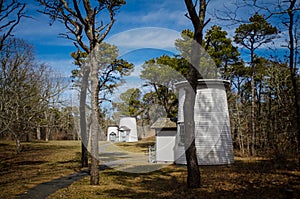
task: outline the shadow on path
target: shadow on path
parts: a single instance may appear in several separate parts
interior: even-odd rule
[[[89,170],[84,170],[79,172],[71,174],[70,175],[59,178],[43,183],[40,184],[30,189],[26,192],[17,196],[16,198],[19,199],[43,199],[50,195],[54,193],[58,190],[69,186],[74,182],[83,178],[91,174]],[[99,165],[99,170],[103,170],[107,167],[105,165],[101,165],[100,167]]]

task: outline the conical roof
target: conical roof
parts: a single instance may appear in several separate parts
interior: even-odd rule
[[[153,129],[171,128],[177,128],[177,127],[176,123],[170,120],[170,118],[160,118],[150,127]]]

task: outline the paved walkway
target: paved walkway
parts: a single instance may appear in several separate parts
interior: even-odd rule
[[[17,196],[18,199],[43,199],[50,195],[54,193],[58,190],[69,186],[70,185],[74,182],[81,179],[86,176],[90,174],[89,173],[86,169],[86,171],[82,171],[77,173],[71,174],[67,176],[52,180],[48,182],[42,183],[33,188],[22,194]]]
[[[143,173],[153,171],[159,169],[161,165],[150,163],[148,163],[148,155],[145,153],[135,153],[123,150],[113,144],[114,143],[106,142],[100,144],[99,149],[100,153],[100,161],[104,164],[98,168],[103,171],[105,168],[109,167],[126,172],[135,173]],[[77,173],[71,174],[67,176],[55,179],[48,182],[42,183],[24,193],[17,196],[18,199],[43,199],[50,195],[54,193],[58,190],[70,186],[74,182],[83,178],[89,175],[89,170],[84,170]]]
[[[117,146],[110,142],[102,143],[99,147],[100,154],[100,158],[101,162],[107,166],[124,172],[135,173],[145,173],[157,170],[164,166],[166,166],[166,164],[161,164],[149,163],[149,158],[148,153],[138,153],[127,151]]]

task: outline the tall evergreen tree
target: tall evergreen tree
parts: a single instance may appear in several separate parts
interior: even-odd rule
[[[245,48],[249,50],[250,54],[251,79],[251,135],[252,133],[251,155],[255,155],[255,130],[256,132],[255,125],[255,70],[254,63],[255,51],[264,44],[271,42],[276,36],[277,32],[277,28],[272,26],[271,24],[267,22],[263,15],[256,13],[251,17],[249,19],[249,24],[241,24],[235,31],[234,41],[238,44]]]

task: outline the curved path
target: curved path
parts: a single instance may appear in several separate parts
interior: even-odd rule
[[[54,193],[58,190],[69,186],[70,185],[74,182],[81,179],[86,176],[89,175],[89,171],[88,170],[84,170],[77,173],[71,174],[67,176],[59,178],[43,183],[40,184],[24,193],[17,196],[16,198],[21,199],[43,199],[50,195]]]
[[[143,173],[153,171],[159,169],[161,165],[150,163],[148,163],[148,155],[144,153],[135,153],[124,150],[122,150],[118,147],[116,147],[113,143],[109,142],[102,142],[99,147],[100,155],[100,160],[104,165],[99,166],[99,170],[103,170],[108,167],[109,167],[126,172],[135,173]],[[40,184],[30,189],[26,192],[17,196],[16,198],[21,199],[43,199],[50,195],[54,193],[58,190],[70,186],[74,182],[83,178],[91,174],[90,173],[89,170],[82,170],[82,171],[75,173],[59,178],[46,182]]]

